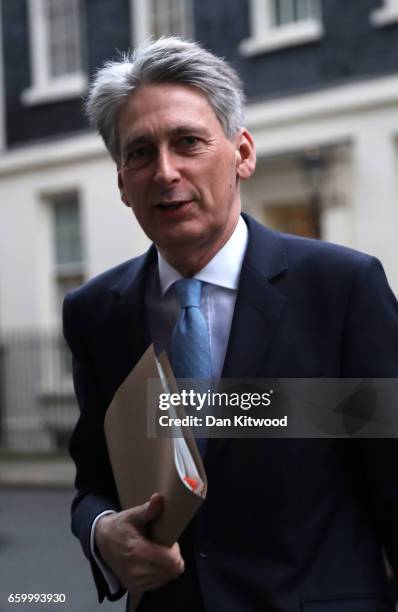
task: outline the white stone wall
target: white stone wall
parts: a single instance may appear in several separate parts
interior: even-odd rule
[[[143,252],[149,243],[128,209],[121,203],[117,187],[116,170],[97,137],[90,135],[28,147],[0,155],[0,340],[7,349],[3,359],[4,393],[5,444],[15,449],[52,448],[55,444],[52,423],[71,425],[77,413],[71,388],[71,379],[62,360],[62,350],[34,342],[34,350],[26,342],[27,332],[60,328],[60,312],[56,304],[53,265],[54,259],[49,195],[72,189],[79,190],[86,277],[90,278],[108,268]],[[297,157],[309,147],[327,148],[332,159],[323,188],[322,234],[325,239],[374,254],[383,262],[392,288],[398,295],[398,163],[397,159],[398,113],[398,77],[379,80],[251,106],[247,114],[247,126],[255,137],[259,158],[258,172],[242,189],[244,208],[261,219],[264,206],[307,201],[310,195],[307,184],[297,166]],[[22,349],[12,338],[23,337]]]
[[[247,126],[254,135],[260,160],[257,173],[243,188],[244,207],[256,215],[263,204],[304,198],[306,187],[302,177],[290,160],[295,155],[313,146],[337,148],[324,189],[325,209],[321,220],[324,239],[350,246],[378,256],[382,260],[394,291],[398,294],[398,162],[397,158],[398,112],[398,77],[389,77],[365,83],[337,88],[267,103],[260,103],[247,108]],[[117,189],[116,170],[98,138],[90,135],[51,144],[43,144],[0,156],[0,330],[42,328],[55,327],[59,322],[59,314],[55,301],[50,213],[46,195],[69,189],[78,189],[80,193],[86,277],[89,278],[122,261],[143,252],[149,243],[128,209],[121,203]]]
[[[256,193],[267,194],[266,199],[271,203],[281,197],[280,191],[299,194],[303,189],[302,181],[284,166],[286,172],[270,173],[271,160],[275,158],[291,158],[310,147],[339,147],[343,142],[347,152],[332,165],[332,175],[328,180],[325,193],[326,198],[334,198],[340,205],[326,207],[322,220],[323,237],[327,240],[346,245],[379,257],[383,263],[393,290],[398,293],[398,77],[388,77],[354,85],[340,87],[265,103],[259,103],[248,108],[246,125],[254,135],[260,160],[258,176],[253,179],[255,186],[243,185],[243,191],[246,208],[255,210]]]
[[[81,215],[86,277],[90,278],[110,267],[143,252],[149,243],[138,226],[130,210],[125,207],[120,200],[117,186],[115,166],[105,153],[80,158],[63,160],[61,155],[57,163],[29,164],[29,150],[25,149],[24,155],[27,159],[26,165],[18,158],[15,171],[9,167],[2,170],[0,159],[0,326],[1,330],[53,328],[59,324],[60,317],[55,300],[55,287],[53,269],[54,258],[51,219],[51,208],[47,196],[75,188],[80,193]]]

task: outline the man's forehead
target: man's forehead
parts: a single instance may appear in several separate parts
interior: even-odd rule
[[[210,116],[217,120],[214,110],[206,95],[196,87],[190,85],[180,84],[160,83],[158,84],[149,84],[141,85],[129,95],[120,110],[119,117],[130,122],[138,122],[157,115],[163,120],[167,117],[177,116],[185,122],[189,122],[193,120],[198,121],[202,115],[207,115],[204,124],[209,120]]]
[[[163,83],[165,84],[154,84],[142,85],[130,95],[121,109],[119,116],[119,129],[122,142],[145,139],[150,139],[156,136],[171,137],[181,134],[192,133],[205,136],[211,134],[219,123],[218,119],[206,96],[196,88],[188,85]]]

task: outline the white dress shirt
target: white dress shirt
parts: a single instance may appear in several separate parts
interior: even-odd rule
[[[212,378],[217,381],[221,376],[230,333],[240,275],[248,240],[248,229],[243,219],[241,216],[230,238],[205,267],[193,276],[203,282],[201,298],[201,309],[206,319],[209,331]],[[158,260],[157,273],[152,276],[149,282],[146,297],[146,305],[151,336],[158,354],[164,349],[168,352],[171,335],[180,310],[179,301],[173,286],[176,281],[184,277],[170,265],[158,251]],[[114,512],[109,509],[97,516],[92,525],[90,545],[93,557],[102,571],[111,593],[115,594],[120,588],[120,583],[96,554],[94,548],[94,533],[97,522],[102,516]]]
[[[193,277],[203,282],[201,298],[201,308],[209,329],[210,351],[212,363],[212,378],[216,380],[220,378],[227,348],[239,281],[242,264],[247,245],[248,235],[247,226],[240,216],[235,230],[225,245],[216,254],[207,265]],[[158,275],[153,275],[148,288],[146,299],[146,304],[151,335],[157,354],[164,348],[168,352],[170,339],[179,314],[180,306],[173,284],[183,276],[169,264],[159,252],[158,254]]]

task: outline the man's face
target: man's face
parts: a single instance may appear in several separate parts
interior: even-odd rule
[[[235,226],[240,211],[239,178],[247,178],[249,174],[242,161],[253,142],[246,131],[241,132],[232,140],[227,138],[213,110],[204,94],[194,87],[176,84],[143,85],[128,98],[119,115],[119,135],[121,150],[121,165],[118,171],[118,178],[123,200],[134,212],[138,221],[145,232],[164,254],[191,252],[198,248],[208,249],[214,253],[225,243]]]

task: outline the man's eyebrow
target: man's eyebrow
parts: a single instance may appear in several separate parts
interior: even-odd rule
[[[172,137],[175,136],[187,134],[192,134],[200,136],[208,136],[208,131],[205,127],[194,124],[182,124],[168,130],[168,135]],[[137,145],[144,144],[153,143],[154,139],[151,134],[147,133],[139,133],[128,136],[122,144],[123,150],[125,150]]]
[[[191,124],[188,124],[184,125],[180,125],[175,128],[171,129],[171,134],[177,134],[175,135],[190,133],[194,134],[203,135],[203,136],[208,134],[208,130],[204,127],[199,125]]]
[[[152,141],[151,137],[148,135],[144,134],[140,135],[139,134],[137,135],[133,135],[129,136],[123,141],[122,145],[122,149],[125,150],[129,149],[133,146],[141,144],[146,144]]]

